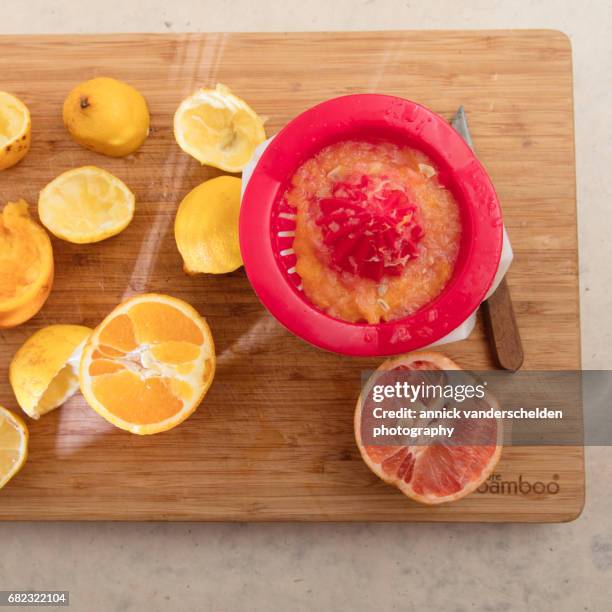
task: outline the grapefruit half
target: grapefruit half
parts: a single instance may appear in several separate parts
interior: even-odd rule
[[[364,462],[383,481],[398,488],[407,497],[424,504],[440,504],[460,499],[477,489],[490,475],[500,458],[502,447],[502,422],[497,419],[438,419],[418,424],[423,426],[447,425],[455,428],[451,443],[448,438],[437,438],[425,444],[402,445],[372,445],[366,438],[364,424],[367,424],[368,410],[364,405],[366,394],[362,393],[357,403],[354,419],[356,441]],[[415,352],[385,361],[372,375],[364,389],[369,390],[375,379],[379,385],[386,374],[399,370],[409,370],[427,377],[435,376],[436,382],[444,384],[445,372],[461,369],[456,363],[441,354],[433,352]],[[487,391],[478,408],[499,408],[496,399]]]

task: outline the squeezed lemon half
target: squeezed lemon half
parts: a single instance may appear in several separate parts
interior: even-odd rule
[[[79,369],[82,350],[92,331],[89,327],[77,325],[51,325],[37,331],[24,343],[14,356],[9,368],[9,379],[15,395],[20,406],[28,416],[36,419],[66,402],[79,388]]]
[[[16,97],[6,92],[0,92],[0,170],[4,170],[18,163],[27,153],[29,149],[31,136],[31,122],[30,113],[26,105]]]
[[[135,196],[127,186],[120,179],[103,169],[93,166],[85,166],[63,173],[46,186],[40,193],[38,204],[39,217],[44,226],[57,237],[74,243],[81,244],[97,242],[118,234],[130,224],[135,210]]]
[[[20,418],[0,405],[0,489],[7,484],[9,480],[15,476],[23,466],[27,458],[28,446],[28,429],[24,423]]]
[[[201,164],[215,167],[228,172],[241,172],[250,160],[256,147],[266,139],[263,121],[246,102],[233,94],[226,85],[218,84],[215,89],[201,89],[182,101],[175,114],[174,121],[174,132],[175,138],[181,149],[198,160]]]

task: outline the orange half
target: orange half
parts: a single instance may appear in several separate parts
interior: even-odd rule
[[[54,270],[53,254],[51,241],[45,230],[29,216],[27,203],[23,200],[8,203],[0,212],[0,328],[14,327],[33,317],[42,307],[50,293],[53,282]]]
[[[211,331],[204,318],[188,303],[169,296],[157,294],[145,294],[129,299],[114,309],[95,330],[84,348],[80,368],[81,391],[92,408],[105,419],[119,428],[141,435],[153,434],[171,429],[191,415],[202,401],[212,382],[215,370],[215,351]]]
[[[387,483],[398,488],[404,495],[418,502],[431,505],[455,501],[476,490],[490,475],[500,458],[502,447],[502,421],[495,419],[474,420],[470,419],[454,420],[456,430],[453,436],[454,443],[434,442],[424,445],[366,445],[362,439],[362,428],[364,424],[363,396],[357,402],[354,420],[356,442],[364,461],[377,476]],[[415,352],[385,361],[372,376],[364,388],[369,389],[373,379],[383,371],[392,371],[396,369],[443,373],[450,370],[462,370],[457,364],[443,355],[433,352]],[[489,406],[498,409],[498,404],[491,394],[487,393],[484,400]],[[481,440],[478,444],[470,444],[467,440]]]

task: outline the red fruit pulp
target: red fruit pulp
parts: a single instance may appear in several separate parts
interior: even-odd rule
[[[329,250],[331,265],[334,269],[377,281],[387,276],[399,276],[409,260],[418,257],[418,245],[425,234],[417,220],[418,212],[416,204],[412,203],[403,189],[390,181],[387,177],[361,175],[350,180],[334,182],[331,196],[318,199],[319,213],[316,223],[321,227],[325,244]]]

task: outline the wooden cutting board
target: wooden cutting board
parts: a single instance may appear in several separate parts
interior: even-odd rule
[[[78,246],[54,239],[56,278],[51,298],[36,318],[16,329],[0,331],[0,404],[18,409],[7,380],[8,363],[18,347],[33,331],[51,323],[97,324],[123,297],[145,291],[165,292],[187,300],[207,317],[215,337],[219,358],[215,382],[203,405],[185,424],[170,432],[144,439],[115,429],[90,410],[80,396],[37,422],[30,420],[31,450],[26,468],[0,493],[0,519],[328,520],[449,521],[568,521],[580,514],[584,496],[583,448],[527,447],[505,449],[494,479],[507,484],[476,493],[455,504],[433,508],[417,505],[377,480],[362,462],[353,440],[352,417],[362,370],[378,366],[380,359],[347,359],[310,347],[281,328],[259,304],[242,270],[230,275],[192,278],[184,275],[172,233],[177,202],[195,185],[218,174],[182,153],[172,138],[172,116],[180,100],[198,87],[226,83],[265,117],[270,136],[298,113],[327,98],[353,92],[382,92],[411,98],[450,118],[461,103],[466,107],[478,156],[490,173],[499,194],[516,258],[508,276],[525,350],[525,369],[579,369],[580,354],[571,50],[567,37],[555,31],[491,31],[286,34],[228,34],[0,37],[0,90],[12,91],[26,102],[32,111],[33,143],[29,156],[16,168],[0,173],[0,203],[22,196],[35,205],[40,188],[61,172],[83,164],[99,165],[118,175],[136,192],[138,205],[134,221],[121,235],[99,244]],[[114,76],[138,87],[150,105],[153,131],[143,148],[130,159],[114,160],[88,152],[71,141],[61,123],[61,106],[66,93],[79,81],[98,75]],[[481,322],[468,340],[441,349],[467,369],[494,367]],[[513,490],[524,481],[557,482],[544,495]]]

